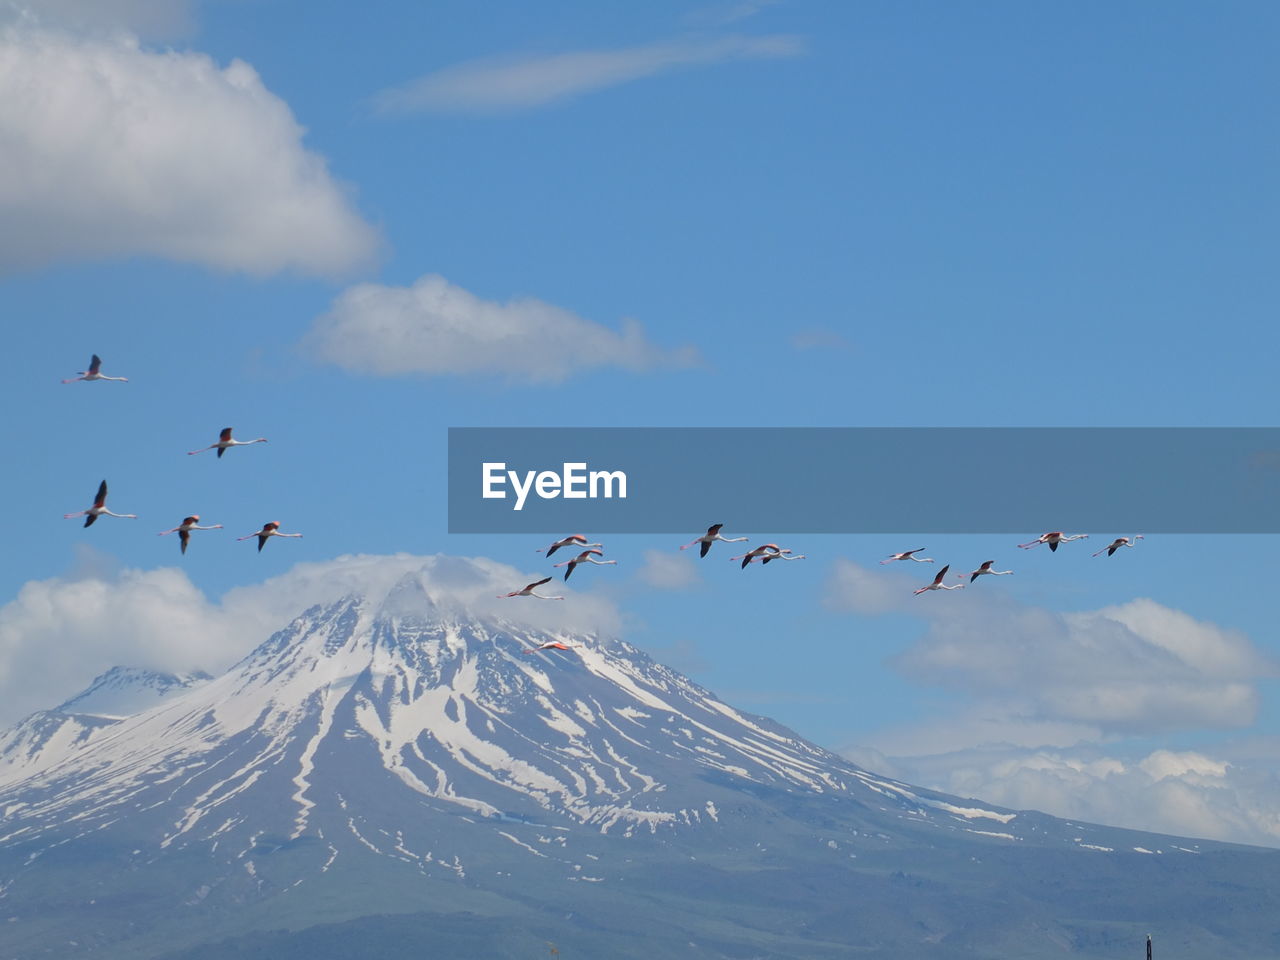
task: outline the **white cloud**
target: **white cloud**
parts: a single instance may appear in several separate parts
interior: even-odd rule
[[[1277,675],[1277,665],[1243,636],[1146,599],[1085,613],[1061,613],[1015,603],[1003,592],[976,590],[940,597],[912,595],[911,590],[928,579],[868,568],[840,559],[826,588],[828,605],[865,614],[911,612],[929,621],[925,634],[891,662],[900,672],[917,681],[964,692],[978,700],[987,716],[1020,718],[1020,722],[1063,724],[1110,735],[1245,726],[1253,721],[1259,703],[1258,678]]]
[[[0,608],[0,725],[63,701],[111,666],[125,665],[178,672],[199,669],[222,671],[308,607],[356,593],[380,600],[405,574],[417,574],[434,599],[467,609],[475,615],[500,617],[515,624],[549,630],[614,634],[620,625],[617,609],[599,596],[573,593],[562,585],[557,591],[571,598],[562,603],[496,598],[533,580],[538,576],[488,559],[399,554],[346,556],[322,563],[304,563],[264,583],[232,589],[219,600],[208,599],[180,569],[116,570],[97,553],[76,563],[78,576],[26,582],[14,600]]]
[[[658,74],[677,68],[753,59],[773,59],[800,55],[805,47],[798,37],[783,35],[753,36],[732,35],[708,39],[676,41],[603,51],[579,51],[546,56],[480,59],[441,69],[403,86],[384,91],[377,96],[378,107],[385,112],[438,111],[478,111],[536,107],[560,99]]]
[[[320,358],[354,372],[376,375],[494,374],[524,382],[558,382],[579,371],[603,367],[619,367],[635,371],[692,365],[698,357],[690,347],[666,351],[648,342],[638,322],[624,321],[620,332],[584,319],[562,308],[530,297],[501,303],[482,299],[436,275],[425,275],[408,288],[366,283],[345,290],[329,312],[317,320],[306,340],[307,348]]]
[[[150,255],[261,275],[287,269],[320,273],[342,272],[369,260],[377,248],[377,235],[356,213],[319,156],[302,147],[303,132],[286,103],[266,89],[253,67],[236,59],[223,69],[203,53],[148,52],[129,36],[86,37],[22,26],[0,27],[0,220],[0,272],[66,259],[103,259]]]
[[[1112,755],[1093,745],[1064,750],[998,745],[931,756],[887,758],[894,775],[928,787],[1016,809],[1032,809],[1071,819],[1191,837],[1280,846],[1280,762],[1249,759],[1232,762],[1230,745],[1221,748],[1227,756],[1215,757],[1202,752],[1161,749],[1135,758]]]
[[[684,554],[650,549],[644,552],[644,563],[637,573],[637,577],[648,585],[657,589],[672,590],[680,590],[689,589],[701,583],[701,577],[693,560]]]

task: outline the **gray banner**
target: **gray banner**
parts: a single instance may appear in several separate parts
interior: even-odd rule
[[[696,428],[453,428],[449,429],[449,533],[653,533],[694,535],[712,523],[725,523],[728,530],[776,533],[986,533],[1037,534],[1050,530],[1108,533],[1280,533],[1280,428]]]

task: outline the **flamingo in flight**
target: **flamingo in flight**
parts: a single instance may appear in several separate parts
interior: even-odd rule
[[[540,651],[552,649],[557,650],[570,650],[575,649],[575,645],[569,645],[559,641],[548,641],[531,648],[527,648],[522,651],[526,654],[531,654]]]
[[[188,455],[194,455],[209,449],[217,448],[217,457],[221,459],[226,449],[236,446],[249,445],[262,442],[268,442],[266,438],[261,437],[250,441],[239,441],[232,438],[232,428],[228,427],[221,430],[218,441],[204,448],[188,452]]]
[[[552,565],[555,567],[568,566],[563,578],[566,582],[578,564],[588,563],[598,565],[616,565],[618,560],[594,560],[591,555],[602,556],[602,551],[594,549],[589,549],[583,551],[573,559]]]
[[[600,543],[589,543],[586,537],[580,534],[577,534],[568,536],[553,543],[546,548],[538,548],[537,552],[544,552],[548,558],[559,549],[563,547],[574,545],[587,548],[596,548],[604,546]]]
[[[994,561],[984,561],[977,570],[971,572],[969,576],[969,582],[972,583],[980,576],[985,575],[1011,575],[1015,571],[996,571],[992,569]]]
[[[1136,535],[1133,537],[1119,537],[1106,547],[1093,554],[1094,557],[1098,556],[1104,552],[1109,556],[1113,555],[1119,548],[1126,547],[1134,547],[1137,541],[1145,538],[1141,535]]]
[[[781,551],[777,544],[770,543],[758,546],[741,555],[729,558],[731,562],[741,560],[741,569],[745,569],[749,564],[762,555],[768,553],[780,553]]]
[[[746,542],[749,537],[729,538],[724,537],[719,533],[724,524],[718,523],[710,526],[705,534],[680,547],[681,551],[687,549],[695,544],[701,544],[700,551],[700,557],[706,556],[713,542],[718,540],[724,542]]]
[[[752,562],[758,561],[765,565],[772,560],[780,560],[789,561],[806,559],[806,555],[792,555],[793,551],[789,549],[783,549],[775,553],[770,553],[760,557],[754,558]]]
[[[300,533],[280,533],[278,529],[280,525],[279,522],[273,521],[265,524],[261,530],[243,537],[237,538],[237,542],[251,539],[254,537],[258,537],[258,552],[261,552],[269,538],[274,536],[277,537],[300,538],[304,535]]]
[[[100,514],[119,518],[138,519],[136,515],[123,515],[114,513],[105,507],[108,488],[105,479],[100,483],[93,505],[85,510],[73,513],[64,514],[64,519],[70,519],[85,516],[84,528],[91,526]]]
[[[501,599],[514,597],[527,596],[534,597],[539,599],[556,600],[564,600],[563,596],[555,597],[547,596],[535,593],[533,589],[551,581],[552,577],[549,576],[540,580],[528,584],[522,589],[497,597]]]
[[[943,583],[943,579],[949,569],[949,564],[941,569],[931,583],[914,591],[912,595],[918,595],[927,591],[938,590],[947,590],[962,589],[967,585],[962,583],[948,586]]]
[[[68,379],[64,379],[60,382],[66,384],[81,381],[91,381],[100,380],[105,381],[128,382],[128,378],[107,376],[100,373],[101,359],[97,354],[91,356],[91,362],[87,371],[82,371],[80,376]]]
[[[179,526],[159,533],[160,536],[178,532],[180,541],[180,552],[185,555],[192,530],[208,530],[223,529],[222,525],[218,524],[209,526],[198,526],[199,515],[192,515],[185,518]]]
[[[1089,534],[1066,536],[1060,531],[1054,531],[1043,534],[1035,540],[1028,543],[1017,545],[1021,548],[1026,549],[1034,548],[1042,543],[1047,543],[1052,551],[1056,551],[1059,544],[1088,538]]]
[[[894,554],[879,562],[883,565],[896,561],[901,561],[910,560],[916,562],[921,562],[932,563],[936,561],[932,558],[918,558],[913,555],[924,550],[926,548],[916,548],[916,549]]]

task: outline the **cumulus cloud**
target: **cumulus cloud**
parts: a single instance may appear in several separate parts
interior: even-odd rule
[[[733,35],[706,39],[673,41],[611,50],[570,52],[547,56],[492,58],[465,62],[430,73],[406,85],[381,92],[375,100],[379,109],[385,112],[440,111],[480,111],[536,107],[565,98],[647,77],[679,68],[744,60],[796,57],[805,50],[800,38],[786,35],[749,36]]]
[[[1220,747],[1227,755],[1160,749],[1133,757],[1113,755],[1096,746],[1084,745],[1072,749],[1028,748],[999,745],[928,756],[887,758],[894,775],[922,785],[1016,809],[1033,809],[1066,818],[1185,836],[1280,846],[1280,766],[1274,757],[1264,763],[1249,757],[1233,763],[1231,746]]]
[[[657,589],[672,590],[690,589],[703,581],[693,560],[686,555],[651,549],[644,552],[644,562],[637,574],[638,578],[648,585]]]
[[[559,382],[576,372],[603,367],[619,367],[633,371],[689,366],[697,361],[696,351],[689,347],[665,350],[648,342],[639,323],[625,320],[619,332],[579,317],[564,309],[530,297],[501,303],[485,300],[437,275],[425,275],[408,288],[365,283],[347,289],[337,299],[329,312],[317,320],[304,343],[316,357],[353,372],[385,376],[405,375],[488,374],[526,382]]]
[[[522,587],[538,576],[488,559],[400,554],[343,556],[323,563],[304,563],[263,583],[235,588],[216,601],[205,596],[179,568],[147,570],[117,569],[97,553],[79,559],[71,576],[25,583],[14,600],[0,608],[0,723],[9,723],[28,713],[59,703],[111,666],[125,665],[178,672],[202,668],[214,672],[225,669],[307,608],[354,594],[381,600],[405,575],[415,575],[435,600],[477,616],[498,617],[517,626],[573,633],[616,634],[620,620],[615,606],[595,595],[572,594],[572,604],[500,599],[496,596]]]
[[[130,35],[82,36],[21,25],[0,26],[0,219],[0,272],[67,259],[105,259],[149,255],[261,275],[288,269],[314,273],[342,272],[370,260],[377,246],[377,235],[358,215],[320,157],[303,147],[303,132],[286,103],[266,89],[253,67],[236,59],[224,68],[199,52],[148,52]]]
[[[926,632],[891,663],[913,680],[965,692],[988,707],[987,715],[1021,718],[1023,722],[1064,724],[1109,735],[1146,734],[1202,727],[1241,727],[1253,722],[1259,702],[1257,678],[1277,675],[1277,664],[1243,636],[1144,598],[1092,612],[1064,613],[1018,604],[1002,593],[973,590],[940,598],[912,596],[912,585],[919,581],[899,572],[883,572],[841,559],[826,587],[827,605],[864,614],[910,612],[928,620]]]

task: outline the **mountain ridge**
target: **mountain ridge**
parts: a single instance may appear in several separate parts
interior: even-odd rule
[[[0,943],[14,956],[61,924],[77,931],[74,956],[174,956],[232,936],[246,949],[283,914],[298,933],[321,922],[353,923],[372,915],[429,913],[441,930],[466,913],[489,918],[517,939],[522,924],[600,946],[581,910],[564,911],[565,897],[629,944],[643,943],[646,923],[667,924],[697,956],[828,956],[851,936],[854,919],[876,932],[885,951],[921,944],[937,957],[968,956],[1010,936],[1033,956],[1046,943],[1065,941],[1080,956],[1113,956],[1052,916],[1049,888],[1014,880],[1035,860],[1072,879],[1091,876],[1114,894],[1132,873],[1174,876],[1205,893],[1244,863],[1246,880],[1274,869],[1271,851],[1083,824],[942,794],[872,774],[765,718],[744,714],[617,637],[526,624],[427,589],[419,575],[407,575],[380,596],[354,594],[310,608],[226,671],[119,721],[30,777],[0,787],[0,906],[26,903],[33,916],[0,929]],[[130,932],[92,914],[109,879],[131,889],[146,919]],[[1017,898],[1055,934],[1028,932],[1020,917],[996,917],[975,888]],[[1215,941],[1192,909],[1180,918],[1192,940]],[[38,900],[54,877],[61,886],[61,907]],[[550,639],[573,645],[571,651],[523,652]],[[1257,896],[1274,902],[1275,892],[1254,879]]]

